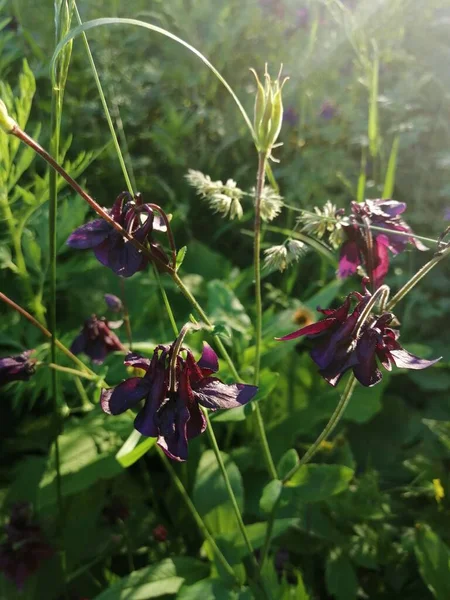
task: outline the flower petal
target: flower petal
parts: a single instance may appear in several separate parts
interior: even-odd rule
[[[206,370],[210,372],[210,373],[217,372],[219,368],[218,359],[217,355],[208,343],[203,342],[203,349],[202,354],[200,358],[197,362],[197,364],[202,370]]]
[[[375,264],[372,273],[372,279],[375,290],[376,289],[381,286],[389,269],[389,252],[388,254],[389,239],[384,235],[379,235],[374,238],[373,243],[374,250],[373,252]]]
[[[426,368],[434,364],[439,361],[442,357],[432,360],[422,359],[408,352],[404,349],[399,349],[395,350],[390,350],[389,353],[393,361],[398,368],[405,368],[409,369],[418,370]]]
[[[146,402],[135,418],[134,427],[143,435],[151,437],[156,437],[160,435],[159,420],[160,416],[159,411],[164,409],[163,405],[168,397],[168,379],[164,365],[165,359],[163,356],[159,361],[155,360],[153,374],[151,369],[144,379],[147,381],[148,391]],[[148,378],[149,373],[151,378]]]
[[[148,394],[149,387],[148,383],[144,378],[135,377],[124,381],[116,387],[102,390],[100,400],[102,409],[105,413],[115,415],[120,414],[133,407]]]
[[[276,340],[281,341],[286,341],[290,340],[295,339],[303,335],[310,336],[319,334],[329,329],[338,321],[334,318],[325,318],[325,319],[309,325],[289,334],[279,338],[275,338]]]
[[[149,358],[143,357],[137,353],[128,353],[124,360],[124,364],[129,367],[141,369],[146,371],[150,366],[151,362]]]
[[[96,219],[76,229],[68,238],[66,244],[72,248],[81,249],[86,249],[95,247],[102,243],[108,236],[112,229],[112,227],[109,223],[102,219]]]
[[[70,347],[70,351],[74,354],[78,354],[84,351],[85,345],[86,347],[87,338],[84,330],[82,330],[79,335],[75,338]]]
[[[367,333],[362,336],[358,342],[356,350],[356,355],[358,359],[358,363],[353,366],[354,375],[361,384],[366,387],[371,387],[378,383],[382,378],[382,374],[377,365],[376,357],[377,335],[368,330]]]
[[[357,243],[354,241],[348,241],[343,244],[341,250],[339,262],[338,274],[340,278],[345,278],[350,276],[356,273],[357,268],[361,263],[360,259],[360,255]]]
[[[181,398],[177,397],[168,400],[166,405],[160,408],[158,412],[158,428],[160,434],[158,438],[157,443],[169,458],[179,461],[185,461],[188,457],[187,424],[190,418],[190,414],[188,409]]]
[[[234,408],[244,405],[254,397],[258,390],[257,386],[248,385],[240,383],[230,385],[222,383],[219,379],[209,376],[194,386],[193,391],[195,400],[205,407],[213,410],[220,409]]]

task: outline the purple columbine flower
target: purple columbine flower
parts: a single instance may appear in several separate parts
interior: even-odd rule
[[[406,208],[406,204],[388,199],[378,199],[376,200],[367,200],[361,203],[351,202],[352,213],[349,218],[349,225],[344,227],[347,238],[341,249],[339,264],[339,276],[343,278],[352,275],[357,271],[357,267],[364,263],[373,288],[377,289],[383,282],[389,268],[389,258],[388,249],[395,255],[403,251],[409,242],[415,245],[416,249],[423,250],[428,249],[412,235],[397,235],[402,233],[413,234],[411,229],[400,216]],[[370,226],[382,227],[389,231],[378,231],[370,228]]]
[[[78,249],[92,249],[99,262],[110,268],[119,276],[128,277],[145,268],[149,262],[148,257],[143,255],[129,240],[125,238],[109,223],[103,219],[96,219],[78,228],[69,236],[67,243],[70,247]],[[168,263],[168,259],[161,246],[152,240],[151,235],[153,230],[166,231],[166,227],[159,215],[155,215],[151,207],[143,203],[139,193],[134,198],[127,192],[122,192],[117,198],[111,210],[107,210],[109,215],[141,244],[147,244],[151,253],[164,263]]]
[[[330,120],[337,114],[337,110],[335,104],[328,100],[322,103],[319,113],[319,116],[325,120]]]
[[[27,350],[19,355],[0,358],[0,386],[4,385],[13,381],[21,380],[26,382],[35,372],[36,359],[30,359],[30,356],[34,350]]]
[[[348,295],[343,305],[337,309],[316,309],[325,315],[324,319],[278,339],[282,341],[292,340],[304,335],[312,341],[313,346],[310,355],[319,368],[319,372],[324,379],[334,387],[346,371],[352,369],[356,378],[363,386],[370,387],[382,380],[382,374],[377,365],[377,357],[385,369],[390,371],[393,364],[400,368],[415,369],[424,369],[436,363],[440,358],[433,360],[422,359],[404,350],[398,341],[399,331],[389,326],[395,319],[394,314],[385,312],[381,315],[370,315],[361,326],[360,317],[371,295],[366,289],[364,295],[354,291]],[[351,299],[356,299],[357,303],[351,312]]]
[[[22,590],[28,577],[37,571],[42,561],[52,556],[54,552],[52,548],[47,542],[41,529],[32,519],[31,506],[27,503],[19,503],[13,506],[9,522],[4,528],[7,540],[0,545],[0,571],[16,585],[18,589]]]
[[[122,311],[123,307],[123,306],[122,302],[120,298],[112,294],[104,294],[104,299],[109,309],[114,312],[118,313]]]
[[[120,414],[135,406],[144,398],[145,403],[138,413],[134,422],[135,429],[145,436],[157,437],[157,443],[170,458],[180,461],[186,460],[188,456],[188,440],[200,435],[206,428],[206,421],[199,405],[212,410],[232,408],[242,406],[251,400],[257,391],[257,387],[240,383],[232,384],[223,384],[220,379],[210,376],[218,370],[218,358],[212,348],[205,342],[201,358],[196,362],[191,352],[184,347],[179,351],[184,354],[184,359],[179,354],[174,358],[175,343],[171,345],[157,345],[151,360],[135,354],[129,354],[125,360],[125,365],[145,370],[146,374],[142,378],[136,377],[124,381],[114,388],[102,390],[101,397],[101,406],[106,413],[114,415]]]
[[[70,351],[74,354],[84,353],[91,358],[94,363],[101,364],[109,353],[116,351],[122,351],[126,349],[122,344],[117,336],[111,330],[120,326],[123,321],[114,322],[108,321],[103,317],[98,319],[96,315],[93,315],[85,321],[83,328],[70,347]]]

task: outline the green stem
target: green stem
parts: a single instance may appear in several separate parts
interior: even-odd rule
[[[217,545],[213,537],[210,533],[200,515],[196,509],[181,481],[178,477],[169,460],[162,450],[158,446],[158,451],[161,459],[172,480],[182,497],[188,509],[202,534],[204,538],[209,544],[217,560],[232,579],[238,584],[237,576]]]
[[[98,379],[98,376],[94,374],[92,375],[88,373],[67,367],[62,366],[54,363],[48,363],[47,366],[54,370],[66,373],[91,380],[95,380]]]
[[[281,480],[284,485],[291,479],[300,468],[309,462],[320,448],[321,445],[333,431],[341,419],[344,413],[355,388],[356,379],[352,373],[347,382],[346,386],[338,404],[330,419],[324,429],[296,466],[290,470],[286,476]],[[274,505],[268,520],[265,540],[261,556],[260,568],[262,569],[267,558],[270,547],[271,539],[277,510],[281,500],[281,494]]]
[[[254,244],[254,264],[255,298],[256,321],[255,332],[255,359],[254,384],[258,386],[260,373],[261,350],[262,338],[262,307],[261,284],[261,267],[260,263],[261,239],[261,199],[264,183],[267,158],[267,153],[261,151],[258,155],[258,166],[255,196]],[[263,420],[260,408],[258,403],[253,403],[252,408],[256,418],[256,423],[259,436],[267,469],[272,479],[277,479],[277,471],[270,450],[266,434]]]
[[[89,412],[95,408],[94,404],[92,404],[81,381],[80,380],[79,376],[74,377],[75,385],[79,394],[82,403],[81,408],[82,412]]]
[[[155,276],[163,302],[171,324],[175,337],[179,336],[178,335],[178,328],[176,324],[172,309],[165,290],[162,284],[160,276],[156,266],[153,264],[153,268]]]
[[[394,296],[389,302],[386,307],[386,311],[391,311],[402,298],[436,265],[450,254],[450,246],[440,253],[436,255],[417,272]]]

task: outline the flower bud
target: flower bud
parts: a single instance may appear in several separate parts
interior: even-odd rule
[[[265,86],[263,87],[255,70],[251,69],[256,79],[257,89],[255,100],[254,113],[254,127],[258,150],[262,152],[270,152],[276,141],[280,132],[283,118],[282,89],[288,77],[280,83],[281,68],[276,80],[272,81],[267,71],[267,66],[266,64],[265,79]]]
[[[3,101],[0,98],[0,126],[3,131],[10,134],[17,125],[13,118],[9,116],[7,108]]]

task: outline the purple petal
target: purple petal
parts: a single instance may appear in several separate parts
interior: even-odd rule
[[[356,273],[357,268],[361,263],[360,259],[358,246],[355,241],[347,241],[342,246],[340,255],[339,264],[338,274],[340,278],[345,278],[350,276]]]
[[[158,426],[160,434],[158,438],[157,443],[169,458],[179,461],[185,461],[188,457],[187,424],[190,418],[189,411],[181,398],[177,397],[176,399],[172,399],[167,402],[167,406],[161,408],[158,415],[159,419]]]
[[[379,235],[373,239],[375,265],[372,272],[372,279],[375,289],[381,286],[389,269],[389,256],[388,251],[389,241],[386,235]]]
[[[116,387],[102,390],[100,401],[102,409],[105,413],[115,415],[120,414],[133,407],[148,393],[149,389],[148,381],[143,378],[136,377],[124,381]]]
[[[129,367],[141,369],[147,371],[151,363],[150,359],[141,356],[137,353],[129,353],[124,360],[124,364]]]
[[[162,232],[166,232],[167,228],[164,221],[160,215],[156,213],[155,212],[153,223],[153,230],[161,231]]]
[[[197,384],[193,390],[195,400],[205,407],[213,410],[220,409],[234,408],[244,405],[252,399],[258,391],[258,387],[239,383],[227,385],[223,383],[218,379],[213,377],[208,377]]]
[[[354,365],[353,371],[356,378],[364,387],[371,387],[378,383],[382,378],[382,374],[377,365],[376,357],[377,335],[369,331],[365,334],[364,334],[358,342],[356,350],[356,355],[358,359],[358,364]]]
[[[217,355],[208,343],[203,342],[203,349],[202,354],[199,360],[197,361],[197,365],[202,369],[206,369],[212,373],[217,372],[219,368],[218,359]]]
[[[418,370],[426,368],[434,364],[439,361],[442,357],[432,360],[422,359],[410,353],[403,349],[399,349],[397,350],[390,350],[389,353],[393,361],[398,368],[404,368]]]
[[[107,238],[111,231],[112,227],[109,223],[102,219],[96,219],[76,229],[69,237],[66,242],[70,247],[78,249],[84,249],[93,248],[99,245]]]
[[[118,275],[124,277],[130,277],[143,268],[144,268],[148,261],[143,256],[137,248],[130,242],[124,242],[121,240],[109,249],[109,267]]]
[[[78,354],[82,352],[83,352],[87,342],[86,334],[85,333],[83,329],[80,334],[75,338],[70,347],[70,351],[74,354]]]
[[[135,419],[134,425],[137,430],[142,434],[149,437],[156,437],[160,434],[158,422],[159,418],[159,410],[164,411],[163,403],[167,401],[168,391],[167,380],[165,369],[162,363],[156,363],[154,374],[149,384],[149,390],[146,401],[143,408],[139,412]],[[145,379],[148,381],[147,376]]]
[[[94,254],[99,262],[104,266],[109,267],[109,256],[110,242],[107,238],[104,241],[94,248],[93,247]]]
[[[190,417],[187,423],[187,427],[186,431],[188,440],[198,436],[199,435],[204,432],[207,426],[206,418],[200,409],[197,403],[194,402],[189,408]]]
[[[385,214],[391,218],[396,217],[405,211],[406,207],[406,203],[388,199],[388,200],[381,199],[379,200],[373,201]],[[369,200],[365,202],[370,202]]]
[[[109,309],[113,311],[114,312],[119,312],[123,309],[123,305],[121,299],[118,297],[112,294],[106,293],[108,294],[104,294],[104,299]]]
[[[304,327],[296,331],[279,338],[275,338],[276,340],[281,341],[286,341],[290,340],[295,339],[303,335],[311,336],[319,334],[331,328],[337,322],[335,318],[327,318],[312,324]]]

